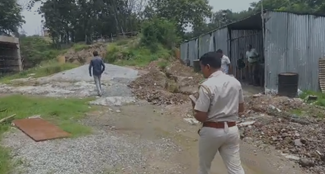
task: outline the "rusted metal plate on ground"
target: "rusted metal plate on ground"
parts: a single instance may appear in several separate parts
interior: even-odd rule
[[[32,139],[37,142],[42,141],[60,138],[70,137],[70,134],[62,130],[58,127],[52,124],[47,121],[40,118],[32,118],[28,119],[13,120],[14,125]]]

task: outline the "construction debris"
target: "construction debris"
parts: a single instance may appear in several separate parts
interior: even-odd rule
[[[294,160],[298,162],[302,166],[313,172],[318,173],[325,170],[325,144],[325,129],[324,131],[325,122],[322,118],[325,113],[325,109],[321,107],[317,107],[303,102],[303,100],[297,98],[293,99],[283,97],[268,95],[254,95],[247,98],[247,104],[248,110],[243,122],[239,124],[243,137],[252,137],[256,139],[261,140],[266,144],[270,144],[283,153],[286,158]],[[257,118],[255,115],[264,115]],[[242,126],[244,125],[250,125],[248,126]]]
[[[133,89],[133,93],[140,99],[142,99],[152,103],[152,104],[159,105],[181,104],[190,100],[189,99],[188,96],[196,91],[198,87],[199,82],[202,80],[202,76],[193,72],[193,70],[180,64],[179,61],[175,61],[170,65],[162,70],[158,67],[157,62],[151,63],[147,68],[148,72],[132,82],[129,86]]]
[[[305,100],[298,98],[290,98],[281,96],[267,95],[260,93],[245,98],[245,103],[247,110],[244,116],[238,124],[240,128],[241,138],[246,139],[253,139],[258,140],[250,142],[261,142],[272,145],[278,150],[287,158],[295,161],[308,170],[314,173],[320,173],[325,171],[325,133],[324,129],[325,125],[323,118],[325,114],[325,109],[322,107],[316,107],[316,105],[308,104]],[[156,62],[152,62],[147,68],[148,73],[134,81],[130,86],[137,97],[157,105],[169,105],[169,110],[176,115],[182,116],[185,121],[192,125],[198,124],[192,116],[188,116],[191,112],[190,100],[189,95],[191,94],[195,95],[198,85],[203,78],[192,71],[192,69],[176,62],[168,67],[162,69],[158,67]],[[181,104],[183,110],[177,110],[170,104]],[[318,99],[314,96],[309,96],[309,101]]]

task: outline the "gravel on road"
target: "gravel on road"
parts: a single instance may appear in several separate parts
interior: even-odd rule
[[[15,93],[27,95],[36,95],[50,97],[87,97],[96,96],[97,94],[96,88],[92,77],[89,76],[88,65],[84,65],[73,69],[58,73],[48,77],[37,78],[30,78],[18,79],[14,80],[15,85],[0,84],[0,93]],[[123,103],[131,103],[135,101],[131,90],[129,89],[128,84],[138,77],[138,71],[132,69],[109,64],[105,64],[106,68],[105,72],[102,76],[102,84],[103,96],[99,99],[92,102],[91,104],[100,105],[120,105]]]
[[[138,71],[134,70],[130,68],[123,67],[110,64],[105,64],[105,71],[102,76],[102,81],[108,81],[116,79],[124,79],[129,82],[133,80],[138,77]],[[88,69],[89,65],[84,65],[73,69],[61,72],[46,78],[56,81],[93,81],[93,78],[89,76],[89,72]]]
[[[148,159],[153,155],[157,156],[163,160],[168,161],[168,159],[177,148],[178,147],[168,139],[161,138],[153,141],[142,139],[136,136],[119,135],[115,135],[114,132],[99,131],[92,135],[73,139],[64,139],[41,142],[35,142],[21,132],[16,129],[4,135],[2,142],[3,146],[11,148],[15,160],[20,161],[21,165],[16,169],[16,173],[33,174],[81,174],[95,174],[108,173],[114,171],[135,173],[135,174],[146,170],[152,159]],[[170,168],[165,170],[166,174],[170,174],[176,172],[176,169]],[[150,156],[145,152],[150,152]]]

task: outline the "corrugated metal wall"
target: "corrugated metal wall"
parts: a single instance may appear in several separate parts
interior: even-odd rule
[[[190,65],[193,66],[193,60],[199,59],[198,58],[198,39],[193,40],[189,41],[189,56],[188,56],[190,61]]]
[[[188,48],[189,42],[185,42],[181,44],[180,47],[180,53],[181,55],[180,54],[181,59],[185,62],[188,58]]]
[[[210,33],[205,35],[204,35],[200,37],[199,38],[199,57],[200,57],[204,54],[210,51],[211,49],[211,35]]]
[[[220,29],[214,32],[213,35],[215,42],[215,50],[221,49],[222,51],[223,49],[224,54],[228,56],[230,55],[230,53],[228,49],[229,48],[228,41],[229,37],[228,32],[228,28],[223,28],[221,29]]]
[[[234,74],[236,74],[237,60],[241,58],[241,57],[245,58],[247,47],[250,44],[255,48],[260,55],[263,55],[264,51],[263,50],[263,40],[262,31],[246,30],[232,30],[231,33],[231,61],[232,59],[231,64],[232,65]]]
[[[325,43],[325,34],[324,29],[325,17],[317,17],[310,15],[299,15],[282,12],[269,12],[267,15],[267,20],[265,24],[265,77],[266,92],[276,92],[278,85],[278,74],[284,72],[295,72],[299,74],[299,89],[304,90],[319,90],[318,75],[318,60],[325,55],[325,51],[324,47]]]
[[[188,58],[190,61],[191,66],[193,66],[193,60],[197,59],[204,54],[210,51],[215,51],[218,49],[222,49],[226,55],[227,54],[229,53],[229,49],[228,28],[225,28],[206,34],[196,39],[186,42],[182,43],[180,47],[181,57],[181,59],[185,61]]]

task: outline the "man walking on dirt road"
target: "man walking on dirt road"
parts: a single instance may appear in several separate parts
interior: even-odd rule
[[[102,74],[105,70],[105,65],[101,57],[99,56],[97,51],[95,51],[93,52],[93,56],[94,56],[89,65],[89,75],[92,76],[93,74],[95,84],[97,89],[98,95],[100,96],[102,95],[101,82],[101,76]]]
[[[203,126],[199,131],[199,174],[207,174],[210,172],[211,164],[216,154],[219,152],[225,164],[229,174],[245,174],[241,164],[239,149],[240,143],[240,134],[236,122],[240,113],[244,112],[244,103],[242,87],[239,81],[233,77],[223,73],[221,69],[222,57],[217,52],[208,52],[200,58],[201,69],[203,74],[206,79],[200,86],[199,91],[199,96],[194,104],[195,118],[203,124]]]

